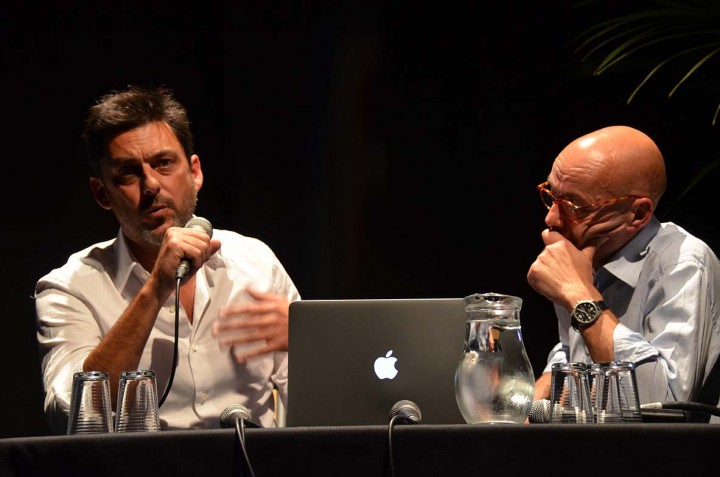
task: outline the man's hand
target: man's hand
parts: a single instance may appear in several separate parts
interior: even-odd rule
[[[210,257],[220,249],[220,241],[211,239],[206,232],[195,228],[171,227],[166,232],[151,274],[162,288],[170,293],[174,292],[175,288],[176,271],[182,260],[188,260],[191,264],[188,277],[194,275]]]
[[[247,292],[254,300],[231,304],[221,309],[221,318],[213,323],[213,335],[217,337],[221,346],[230,346],[257,342],[258,346],[251,349],[242,356],[236,356],[239,362],[243,362],[253,357],[275,351],[288,351],[288,324],[289,304],[287,296],[262,292],[248,287]]]
[[[593,284],[593,269],[592,262],[596,248],[607,240],[603,238],[590,240],[581,251],[558,232],[547,229],[542,232],[542,238],[546,246],[531,266],[527,276],[528,282],[536,291],[550,300],[568,309],[572,308],[577,300],[596,297],[598,293]]]

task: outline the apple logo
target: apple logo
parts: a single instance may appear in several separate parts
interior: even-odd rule
[[[397,358],[392,356],[393,350],[389,350],[384,357],[382,356],[377,358],[374,363],[374,370],[379,379],[393,379],[397,375],[398,371],[395,367],[396,361],[397,363]]]

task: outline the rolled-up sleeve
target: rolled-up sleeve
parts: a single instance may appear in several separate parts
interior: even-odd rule
[[[717,270],[707,270],[704,264],[695,260],[684,259],[657,276],[655,281],[648,287],[641,325],[644,335],[621,324],[616,328],[614,336],[615,356],[616,360],[638,363],[636,371],[642,401],[679,401],[693,399],[709,374],[713,363],[718,357],[717,291]]]
[[[81,300],[71,294],[68,290],[48,281],[40,281],[36,289],[35,302],[37,318],[37,336],[40,354],[44,389],[45,393],[44,408],[49,423],[54,433],[65,433],[71,398],[73,374],[82,370],[85,359],[101,339],[100,330],[89,309]]]

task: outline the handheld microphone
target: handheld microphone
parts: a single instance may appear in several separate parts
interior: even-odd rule
[[[169,379],[163,394],[159,401],[159,406],[163,405],[168,395],[174,380],[175,372],[177,366],[178,352],[179,320],[180,300],[179,302],[180,290],[180,286],[182,279],[186,276],[190,269],[190,261],[184,258],[180,263],[176,270],[175,316],[175,328],[173,358],[171,372]],[[194,215],[185,225],[186,228],[194,228],[202,230],[211,238],[213,234],[213,227],[208,220]]]
[[[389,414],[390,419],[401,423],[412,424],[420,423],[422,416],[420,409],[413,401],[407,400],[400,400],[393,405]]]
[[[528,416],[529,423],[546,423],[550,422],[550,405],[551,401],[547,399],[540,400],[532,401],[531,409]]]
[[[213,234],[213,229],[211,223],[205,218],[195,216],[186,223],[185,228],[192,228],[204,231],[211,238]],[[186,259],[183,259],[177,268],[176,273],[176,279],[183,279],[189,271],[191,267],[190,261]]]
[[[233,404],[225,408],[220,417],[220,423],[222,428],[236,428],[237,423],[242,420],[246,428],[259,428],[260,426],[252,421],[252,412],[245,406],[238,404]]]

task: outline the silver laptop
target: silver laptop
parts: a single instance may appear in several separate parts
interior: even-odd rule
[[[464,423],[455,398],[454,381],[455,369],[462,355],[465,333],[465,312],[462,298],[420,299],[301,300],[291,303],[289,311],[289,336],[288,401],[286,407],[286,427],[388,424],[391,407],[400,400],[411,400],[418,406],[422,415],[421,424],[449,424]]]

